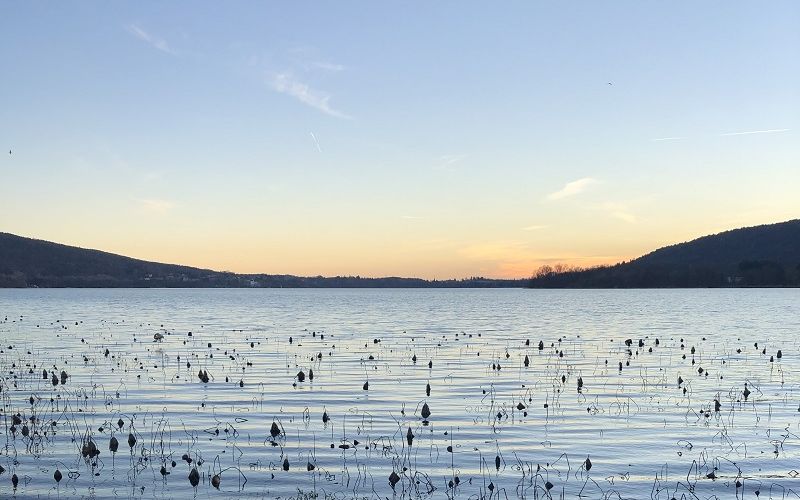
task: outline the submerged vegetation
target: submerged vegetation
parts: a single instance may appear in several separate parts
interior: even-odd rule
[[[0,318],[0,442],[0,492],[22,496],[109,496],[122,493],[139,498],[416,498],[539,499],[574,498],[684,498],[799,498],[800,390],[794,380],[800,343],[788,332],[754,330],[721,332],[713,337],[698,334],[693,323],[664,328],[675,320],[669,312],[646,315],[646,327],[633,328],[634,315],[605,316],[573,333],[545,318],[534,329],[498,329],[502,314],[470,329],[453,328],[434,318],[430,327],[388,330],[376,315],[366,334],[354,330],[363,320],[358,302],[335,303],[354,319],[324,328],[274,328],[262,313],[213,319],[227,307],[207,304],[191,309],[198,292],[186,291],[186,302],[164,292],[172,300],[155,312],[150,302],[132,305],[121,318],[98,319],[90,313],[74,316],[86,303],[79,300],[68,318],[34,318],[10,313]],[[128,313],[141,310],[154,314],[174,310],[177,315],[158,322],[131,322]],[[488,295],[479,301],[478,319],[501,303],[483,304]],[[594,308],[610,312],[613,303]],[[787,308],[783,320],[797,317]],[[110,312],[121,306],[112,299]]]

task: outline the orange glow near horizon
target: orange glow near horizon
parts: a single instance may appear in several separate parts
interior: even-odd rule
[[[71,245],[102,250],[144,260],[248,274],[289,274],[301,276],[355,276],[372,277],[395,276],[434,279],[456,279],[478,276],[493,278],[528,278],[542,265],[563,264],[582,267],[617,263],[635,258],[664,245],[685,241],[728,228],[715,228],[690,234],[659,235],[663,240],[645,241],[646,234],[639,234],[624,226],[625,231],[614,238],[601,239],[590,230],[565,236],[552,235],[550,242],[542,229],[532,243],[521,240],[491,240],[479,242],[440,238],[395,243],[390,240],[354,241],[348,238],[319,241],[258,239],[254,236],[235,231],[215,237],[191,237],[190,231],[185,234],[136,235],[132,232],[113,235],[113,240],[89,233],[79,238],[72,234],[26,235]],[[583,253],[569,250],[563,246],[585,249]]]

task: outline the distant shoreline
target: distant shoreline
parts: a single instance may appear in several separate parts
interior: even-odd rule
[[[554,291],[574,290],[578,291],[595,290],[609,291],[614,290],[624,291],[631,290],[720,290],[779,289],[800,289],[799,285],[767,286],[704,286],[682,287],[533,287],[525,285],[518,286],[387,286],[383,287],[371,286],[308,286],[286,287],[226,287],[222,286],[216,287],[171,287],[119,286],[95,287],[91,286],[81,287],[60,286],[42,287],[38,286],[20,287],[0,287],[0,290],[254,290],[392,290],[478,290],[482,289],[501,290]]]
[[[263,274],[242,274],[146,261],[101,251],[76,247],[0,232],[0,288],[322,288],[530,288],[553,289],[764,288],[800,288],[800,218],[779,223],[736,229],[661,248],[631,261],[608,266],[581,268],[565,265],[543,266],[532,272],[532,278],[504,279],[475,276],[463,279],[431,280],[390,276],[374,278],[358,276],[304,276]]]

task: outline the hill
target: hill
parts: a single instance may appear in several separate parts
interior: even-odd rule
[[[42,287],[97,287],[175,286],[179,283],[189,283],[196,286],[221,286],[232,278],[232,273],[223,273],[183,266],[157,263],[134,259],[96,250],[86,249],[18,236],[0,232],[0,286],[7,287],[37,286]]]
[[[19,287],[99,287],[274,287],[299,288],[321,287],[368,288],[497,287],[524,287],[527,280],[504,280],[475,277],[459,280],[430,280],[397,277],[365,278],[357,276],[317,277],[304,277],[288,275],[239,274],[140,260],[101,251],[70,246],[0,232],[0,288]]]
[[[647,288],[670,287],[791,286],[800,286],[800,218],[786,222],[736,229],[661,248],[634,260],[613,265],[584,269],[561,266],[540,268],[531,279],[529,286],[536,288]]]

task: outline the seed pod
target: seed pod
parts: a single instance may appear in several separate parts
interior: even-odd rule
[[[194,487],[197,487],[199,483],[200,477],[198,472],[196,468],[193,468],[190,472],[188,477],[191,485]]]

